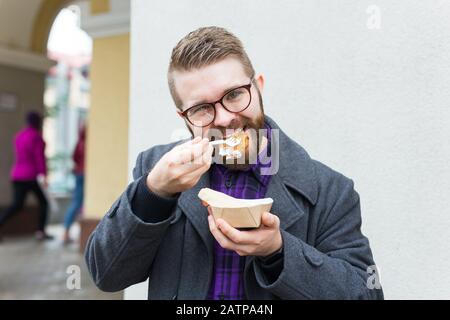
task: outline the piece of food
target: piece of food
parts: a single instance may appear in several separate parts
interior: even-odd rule
[[[202,188],[198,195],[201,200],[209,205],[211,208],[212,213],[215,219],[221,218],[228,222],[232,227],[239,228],[257,228],[260,226],[262,213],[271,209],[273,201],[271,198],[257,199],[238,199],[208,188]]]
[[[249,144],[249,136],[242,130],[237,130],[227,139],[220,146],[219,151],[219,155],[227,158],[225,159],[238,159],[244,156]]]

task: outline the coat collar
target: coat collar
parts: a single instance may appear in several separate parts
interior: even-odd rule
[[[318,187],[315,170],[312,160],[304,149],[297,143],[288,137],[270,117],[266,116],[265,120],[271,127],[273,132],[278,132],[279,136],[274,142],[278,141],[278,144],[273,144],[275,148],[278,146],[279,156],[279,166],[277,174],[282,181],[288,186],[303,195],[312,205],[316,205],[318,194]],[[277,159],[275,156],[275,163]]]
[[[279,216],[281,223],[281,228],[286,229],[304,214],[304,210],[294,199],[288,190],[288,187],[301,194],[313,205],[317,202],[318,192],[318,187],[313,163],[309,156],[303,148],[287,136],[272,119],[266,116],[265,120],[272,129],[272,147],[271,154],[273,155],[278,153],[279,157],[275,156],[272,160],[274,169],[279,168],[271,178],[267,192],[266,197],[271,197],[274,201],[271,212]],[[210,186],[209,175],[207,171],[200,179],[196,186],[182,193],[178,201],[178,205],[185,214],[201,237],[206,245],[211,258],[213,250],[213,238],[209,230],[207,218],[208,214],[206,209],[201,203],[198,197],[200,189]]]

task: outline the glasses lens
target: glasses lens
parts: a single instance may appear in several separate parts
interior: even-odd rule
[[[235,112],[239,112],[247,108],[250,102],[251,96],[249,90],[246,88],[238,88],[231,91],[224,96],[223,101],[224,106],[230,111]]]
[[[215,111],[214,108],[211,104],[202,104],[204,105],[199,105],[194,107],[188,110],[187,115],[186,115],[191,123],[196,126],[206,126],[210,124],[213,120]]]

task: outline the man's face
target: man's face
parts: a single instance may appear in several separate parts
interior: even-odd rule
[[[246,74],[240,61],[232,56],[203,68],[185,72],[174,71],[173,76],[175,87],[179,97],[182,102],[181,112],[195,105],[202,103],[210,103],[221,99],[224,94],[231,89],[241,86],[249,84],[251,79]],[[264,127],[264,114],[259,92],[263,90],[264,79],[262,75],[256,76],[250,89],[252,98],[249,106],[244,111],[237,113],[233,113],[226,110],[220,103],[216,103],[215,107],[216,113],[214,121],[206,127],[201,128],[195,127],[187,121],[185,122],[194,136],[198,136],[209,137],[214,134],[219,130],[224,138],[230,134],[231,130],[240,129],[246,130],[253,129],[257,130]]]

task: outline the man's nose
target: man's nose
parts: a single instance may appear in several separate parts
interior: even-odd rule
[[[219,127],[227,127],[230,125],[231,121],[235,119],[236,118],[236,114],[228,111],[223,107],[221,103],[217,102],[215,106],[216,110],[216,114],[214,122],[214,126]]]

